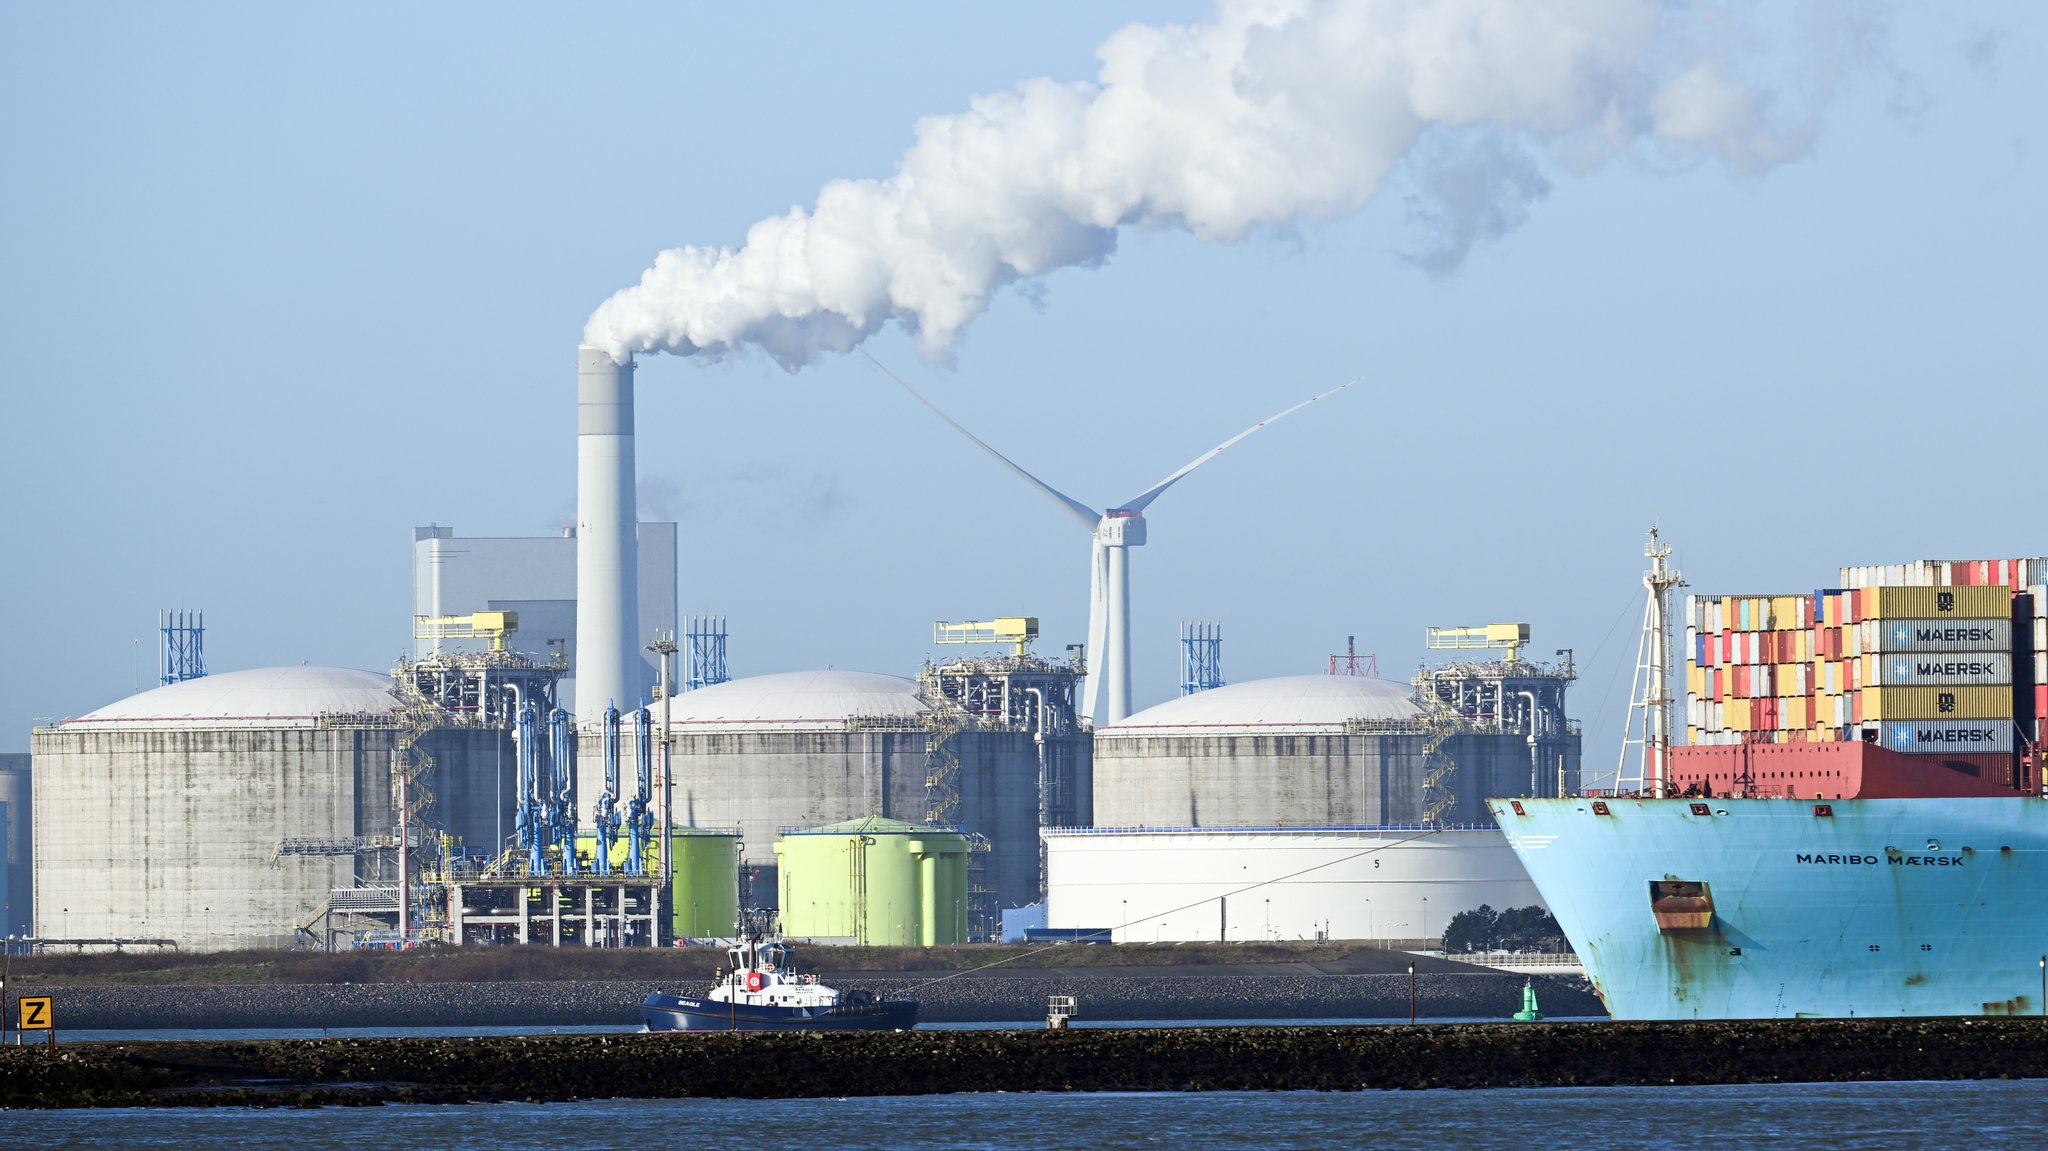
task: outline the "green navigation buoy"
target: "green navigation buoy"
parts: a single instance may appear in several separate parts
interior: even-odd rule
[[[1517,1021],[1538,1021],[1543,1018],[1533,987],[1533,980],[1525,980],[1522,1007],[1511,1017]]]

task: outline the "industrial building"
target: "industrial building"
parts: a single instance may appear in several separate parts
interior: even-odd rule
[[[488,727],[409,728],[389,674],[304,666],[233,671],[160,686],[33,733],[35,829],[35,934],[47,938],[107,940],[169,938],[190,949],[324,945],[333,933],[389,925],[398,912],[398,782],[408,783],[405,805],[415,816],[467,844],[493,845],[513,828],[513,795],[502,769],[514,759],[507,732]],[[432,760],[432,772],[410,777],[393,767],[408,733]]]
[[[0,935],[23,935],[32,933],[33,880],[31,847],[33,826],[31,755],[27,753],[0,753]]]
[[[1062,829],[1047,831],[1050,879],[1047,926],[1057,929],[1107,930],[1115,942],[1349,939],[1378,941],[1393,946],[1421,946],[1441,935],[1451,916],[1484,904],[1497,909],[1541,905],[1539,895],[1499,831],[1488,828],[1412,828]]]
[[[1034,903],[1040,898],[1038,842],[1042,803],[1049,802],[1047,820],[1085,825],[1089,790],[1087,742],[1070,712],[1078,671],[1032,660],[1010,669],[1028,677],[1047,676],[1059,684],[1055,691],[1001,690],[1002,673],[984,660],[929,666],[921,679],[836,669],[741,678],[681,695],[672,701],[674,819],[681,824],[741,827],[748,906],[769,906],[778,896],[776,840],[785,830],[813,828],[871,816],[956,829],[971,840],[970,928],[977,938],[992,934],[999,909]],[[1041,788],[1049,763],[1058,765],[1054,788]]]

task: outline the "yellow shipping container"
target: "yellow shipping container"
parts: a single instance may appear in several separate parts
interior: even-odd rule
[[[1859,619],[1964,619],[2006,618],[2011,615],[2012,591],[2002,587],[1893,587],[1861,588],[1859,595]]]
[[[1792,630],[1804,626],[1804,597],[1795,595],[1769,596],[1770,627],[1775,630]]]
[[[1689,661],[1687,667],[1687,690],[1690,695],[1696,698],[1708,696],[1707,681],[1707,669]]]
[[[2002,719],[2012,717],[2013,691],[2008,686],[1953,686],[1949,687],[1874,687],[1861,689],[1862,720]]]
[[[1805,697],[1795,697],[1781,701],[1779,708],[1779,727],[1788,730],[1800,730],[1809,727],[1809,700]]]
[[[1743,731],[1751,730],[1752,700],[1745,698],[1730,698],[1725,700],[1724,719],[1724,730]]]

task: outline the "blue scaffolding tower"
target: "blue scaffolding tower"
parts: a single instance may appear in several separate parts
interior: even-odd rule
[[[203,612],[180,611],[159,611],[159,624],[163,640],[164,666],[162,681],[166,685],[203,677],[207,674],[203,656]]]
[[[1221,623],[1183,623],[1182,625],[1182,676],[1181,695],[1185,696],[1225,685],[1220,665]]]
[[[684,690],[691,690],[725,682],[730,678],[727,669],[726,652],[727,630],[725,617],[689,617],[686,622],[688,664]]]

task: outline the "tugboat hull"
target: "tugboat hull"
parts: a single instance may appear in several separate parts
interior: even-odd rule
[[[919,1004],[912,1000],[884,1000],[858,1005],[839,1004],[827,1007],[796,1007],[738,1004],[656,992],[642,1002],[643,1019],[650,1032],[697,1031],[752,1031],[907,1030],[916,1026]]]

